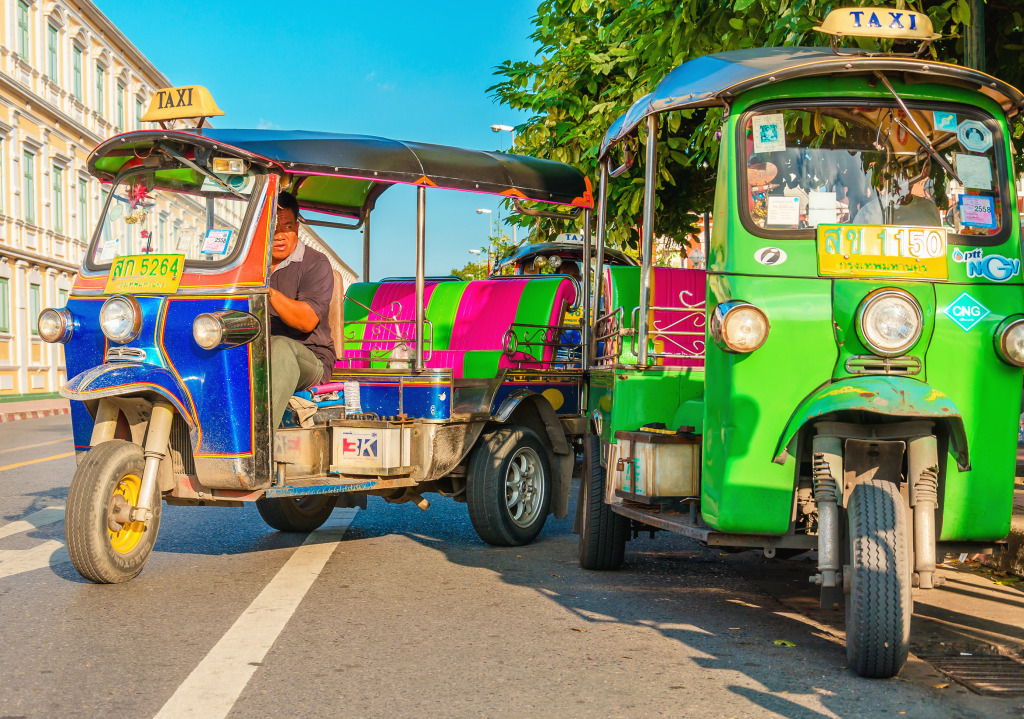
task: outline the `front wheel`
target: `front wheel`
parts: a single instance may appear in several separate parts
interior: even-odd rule
[[[896,484],[882,480],[870,480],[854,486],[847,508],[849,565],[849,592],[846,598],[846,627],[848,664],[861,677],[888,678],[899,674],[908,657],[912,601],[907,526],[904,503]]]
[[[159,530],[161,507],[159,500],[155,502],[152,518],[145,522],[120,523],[114,517],[125,504],[137,507],[144,468],[143,450],[139,445],[120,440],[112,440],[93,447],[78,467],[69,489],[65,520],[65,533],[67,549],[73,565],[84,578],[97,583],[122,583],[134,578],[142,569],[152,550]]]
[[[614,512],[604,500],[605,493],[606,473],[600,462],[600,439],[594,435],[586,439],[580,497],[582,507],[579,540],[579,563],[584,569],[599,570],[611,570],[620,568],[624,560],[624,553],[629,530],[629,520]]]
[[[503,427],[483,437],[470,460],[466,493],[466,498],[470,519],[480,538],[490,544],[498,546],[518,546],[528,544],[540,533],[549,512],[551,497],[551,471],[545,447],[533,431],[525,427]]]
[[[338,498],[334,495],[310,495],[305,497],[295,498],[290,497],[278,498],[259,497],[256,501],[257,510],[266,523],[275,530],[286,532],[312,532],[324,524],[330,516]]]

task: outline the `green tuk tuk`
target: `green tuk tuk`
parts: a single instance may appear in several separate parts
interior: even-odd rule
[[[588,407],[591,427],[577,517],[581,565],[594,570],[619,568],[631,530],[672,530],[716,547],[761,548],[767,557],[816,549],[822,607],[845,601],[848,665],[861,676],[888,677],[900,672],[907,658],[913,589],[937,586],[936,563],[947,552],[991,550],[1009,532],[1024,351],[1024,302],[1017,200],[1014,192],[1008,119],[1024,106],[1020,90],[976,70],[917,57],[840,48],[835,38],[860,35],[926,43],[937,37],[923,13],[848,7],[831,12],[818,29],[833,36],[832,47],[781,47],[724,52],[685,62],[613,124],[602,141],[596,246],[601,314],[594,320]],[[659,120],[663,113],[723,108],[714,215],[706,270],[652,267]],[[641,268],[602,266],[608,183],[632,161],[631,142],[645,134],[645,186]]]

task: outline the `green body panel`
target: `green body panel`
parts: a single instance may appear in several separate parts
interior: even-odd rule
[[[432,350],[449,350],[455,318],[463,294],[467,286],[467,282],[438,282],[431,294],[426,310],[426,318],[432,323]]]
[[[719,302],[732,299],[750,301],[766,312],[771,328],[766,344],[750,355],[733,355],[707,340],[702,492],[702,515],[710,527],[727,532],[779,534],[788,531],[797,466],[791,461],[781,466],[772,462],[780,437],[799,430],[801,405],[822,386],[851,376],[844,363],[852,354],[868,354],[855,331],[855,313],[862,299],[876,287],[899,287],[916,296],[925,317],[921,338],[908,354],[922,359],[922,371],[910,380],[876,376],[873,381],[896,387],[906,382],[928,394],[934,388],[960,411],[973,468],[964,472],[949,460],[940,494],[942,540],[990,540],[1004,537],[1009,526],[1022,372],[1001,362],[994,351],[994,329],[1004,317],[1024,312],[1022,274],[1002,283],[967,276],[967,263],[952,261],[953,244],[947,250],[948,280],[821,278],[817,272],[817,244],[813,238],[784,240],[756,237],[743,227],[738,213],[747,207],[737,183],[736,123],[749,107],[763,101],[794,97],[797,107],[807,98],[865,97],[892,98],[884,90],[871,88],[864,77],[840,77],[782,82],[738,97],[733,103],[723,131],[709,260],[708,319]],[[1001,143],[1008,158],[1012,157],[1004,118],[998,105],[979,93],[951,86],[904,85],[892,77],[894,86],[905,99],[962,103],[988,111],[1002,128]],[[967,333],[943,314],[946,308],[965,291],[991,313]],[[984,247],[984,254],[1020,259],[1020,230],[1014,221],[1003,241]],[[768,267],[754,260],[756,251],[773,245],[785,249],[787,261]],[[638,399],[655,405],[637,425],[662,414],[660,397]],[[1011,217],[1017,217],[1016,196],[1011,183],[1007,195]],[[995,182],[1008,182],[1003,174],[996,171]]]
[[[957,407],[944,393],[920,381],[906,377],[886,377],[877,375],[846,378],[819,388],[803,401],[790,420],[780,438],[775,450],[776,462],[785,458],[784,451],[794,454],[796,434],[804,425],[830,413],[856,411],[885,416],[912,419],[937,419],[949,428],[951,451],[962,467],[969,467],[969,454],[961,415]]]
[[[477,350],[473,351],[465,351],[463,359],[463,378],[494,378],[498,373],[499,363],[503,353],[499,351]]]
[[[680,407],[690,402],[701,402],[704,390],[704,372],[696,369],[684,368],[653,368],[643,371],[627,369],[600,368],[592,370],[588,399],[590,413],[598,412],[601,418],[601,439],[614,443],[614,432],[621,430],[636,430],[647,424],[660,422],[677,429],[678,425],[673,424]]]

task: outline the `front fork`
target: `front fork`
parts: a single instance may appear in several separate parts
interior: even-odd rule
[[[161,462],[167,456],[170,433],[174,415],[174,408],[169,402],[156,401],[153,406],[143,445],[145,462],[137,506],[126,505],[117,509],[110,519],[119,524],[134,522],[145,522],[152,518],[155,505],[159,500],[157,496],[158,477]],[[119,410],[114,402],[101,400],[97,413],[91,443],[91,447],[114,438]]]
[[[840,500],[844,495],[843,481],[844,477],[843,448],[846,433],[831,434],[829,430],[837,428],[835,424],[825,423],[816,427],[819,432],[812,440],[813,489],[818,513],[818,573],[810,578],[812,582],[823,587],[823,602],[829,591],[840,588],[847,593],[850,587],[844,586],[841,545]],[[909,503],[913,511],[913,560],[916,585],[923,589],[933,589],[936,566],[936,515],[938,492],[938,458],[936,437],[932,434],[913,436],[907,440],[907,460],[909,487]],[[932,425],[928,422],[927,431],[932,432]]]

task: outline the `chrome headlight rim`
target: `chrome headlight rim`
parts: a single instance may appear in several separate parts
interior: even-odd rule
[[[213,313],[203,313],[195,317],[193,324],[193,339],[200,348],[207,350],[211,350],[215,349],[221,345],[224,334],[224,327],[223,323],[217,315]],[[198,331],[200,325],[209,320],[217,329],[214,342],[206,342],[200,339]]]
[[[37,318],[36,328],[39,336],[42,340],[48,343],[59,343],[63,344],[69,341],[73,333],[73,317],[67,308],[46,308],[41,312]],[[41,325],[44,315],[51,313],[57,317],[60,328],[59,332],[51,339],[47,338],[42,329]]]
[[[1012,359],[1007,351],[1007,338],[1012,330],[1019,327],[1024,327],[1024,315],[1015,315],[1005,318],[997,327],[994,336],[994,343],[997,355],[1005,363],[1011,366],[1019,368],[1024,367],[1024,356],[1019,362]]]
[[[198,315],[193,321],[193,339],[199,347],[205,350],[214,350],[220,348],[233,348],[249,343],[261,335],[262,331],[261,325],[258,319],[250,313],[238,310],[216,310]],[[207,321],[212,322],[216,328],[216,334],[211,336],[211,340],[201,341],[197,331],[201,323]]]
[[[721,303],[716,307],[712,315],[710,330],[713,339],[724,351],[734,354],[749,354],[758,350],[764,345],[770,333],[770,322],[765,312],[757,306],[749,302],[741,300],[730,300]],[[760,316],[764,324],[764,330],[762,338],[756,346],[749,348],[741,348],[735,347],[728,342],[725,333],[725,328],[729,315],[740,310],[752,310]]]
[[[874,354],[881,357],[896,357],[904,355],[914,347],[920,339],[923,331],[924,319],[923,312],[916,298],[907,291],[897,288],[888,287],[877,289],[871,292],[861,301],[856,314],[856,331],[859,338],[866,348]],[[864,325],[865,316],[870,308],[887,297],[897,297],[906,301],[913,308],[916,319],[916,328],[912,337],[896,348],[888,349],[879,346],[869,338]]]
[[[142,322],[142,313],[140,304],[133,296],[129,295],[118,294],[110,297],[106,300],[100,310],[99,317],[100,328],[104,335],[107,339],[118,344],[126,344],[134,340],[138,337],[141,330]],[[103,325],[103,316],[106,308],[115,302],[124,302],[129,305],[132,312],[132,325],[128,334],[123,337],[113,337],[109,335]]]

